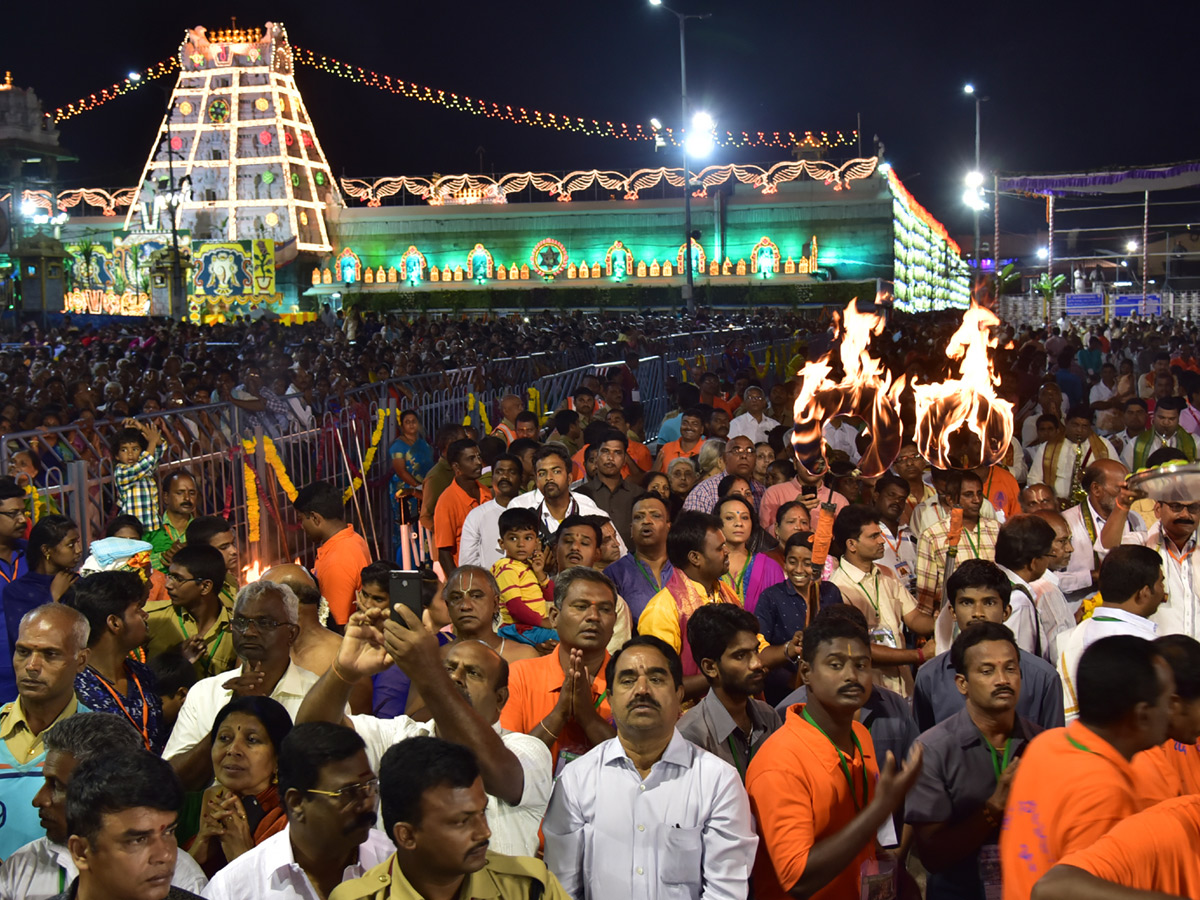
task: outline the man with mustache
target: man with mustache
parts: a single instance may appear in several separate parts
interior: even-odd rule
[[[959,632],[966,632],[985,623],[1004,624],[1011,611],[1008,600],[1013,587],[998,564],[983,560],[968,560],[956,569],[947,582],[949,605]],[[917,671],[913,697],[913,712],[919,728],[924,731],[951,717],[964,707],[964,696],[957,687],[956,672],[950,650],[931,659]],[[1062,688],[1060,680],[1050,664],[1035,654],[1021,651],[1019,657],[1023,687],[1018,693],[1017,713],[1022,717],[1038,723],[1041,728],[1060,727],[1063,723]]]
[[[694,612],[687,622],[688,639],[694,660],[710,686],[708,695],[681,718],[677,727],[684,737],[734,766],[743,780],[750,760],[764,741],[781,726],[780,718],[771,705],[754,698],[762,693],[766,674],[758,649],[758,621],[754,615],[735,605],[709,603]]]
[[[1135,494],[1122,489],[1115,501],[1114,509],[1101,531],[1095,549],[1103,560],[1111,547],[1130,544],[1140,545],[1155,551],[1161,557],[1167,597],[1150,618],[1157,627],[1157,634],[1184,634],[1200,639],[1200,566],[1193,559],[1197,544],[1196,532],[1200,514],[1200,502],[1154,502],[1154,512],[1159,520],[1146,531],[1126,531],[1125,526]]]
[[[107,713],[83,712],[62,721],[45,733],[46,757],[42,771],[44,782],[32,800],[46,834],[22,847],[6,859],[0,870],[0,900],[48,900],[79,874],[67,846],[66,792],[77,767],[96,759],[139,753],[145,749],[143,739],[124,717]],[[187,852],[178,854],[172,885],[199,895],[207,883],[207,877]]]
[[[1057,511],[1044,509],[1033,514],[1051,525],[1055,534],[1047,568],[1039,578],[1030,583],[1038,616],[1043,657],[1053,665],[1057,658],[1057,648],[1059,636],[1075,627],[1076,622],[1074,615],[1061,590],[1059,576],[1070,564],[1073,548],[1070,527],[1065,518]]]
[[[352,730],[326,721],[296,725],[279,748],[278,790],[289,820],[285,829],[255,846],[219,871],[203,892],[207,900],[247,900],[280,895],[297,900],[321,900],[343,881],[351,880],[388,859],[393,847],[386,835],[375,828],[380,784],[370,763],[362,738]]]
[[[384,825],[395,846],[395,853],[359,878],[339,884],[329,895],[329,900],[414,900],[418,898],[495,898],[499,900],[571,900],[544,862],[525,856],[504,855],[491,851],[490,803],[477,757],[466,747],[432,737],[414,737],[392,746],[383,757],[378,775]]]
[[[463,521],[461,538],[459,546],[459,565],[481,566],[489,570],[493,564],[505,555],[500,545],[499,517],[514,498],[520,494],[523,480],[523,467],[519,457],[505,453],[496,458],[492,466],[492,498],[471,510]]]
[[[18,848],[40,836],[41,829],[31,803],[42,782],[42,770],[46,756],[44,736],[47,730],[79,712],[89,711],[78,700],[74,689],[75,677],[87,666],[89,629],[87,619],[78,611],[59,603],[49,603],[31,610],[22,617],[13,653],[13,659],[18,695],[17,700],[0,709],[0,764],[4,774],[2,798],[7,811],[0,823],[0,858],[5,858]]]
[[[686,740],[676,727],[683,698],[683,669],[677,653],[663,641],[647,634],[630,639],[608,662],[605,674],[618,733],[566,767],[557,780],[543,827],[546,863],[575,900],[609,900],[613,898],[746,898],[756,844],[749,805],[734,768]]]
[[[922,734],[919,740],[924,748],[924,766],[905,802],[905,821],[914,827],[917,852],[930,873],[927,885],[927,900],[989,895],[999,883],[998,838],[1009,789],[1026,742],[1044,729],[1015,712],[1021,690],[1020,651],[1008,627],[987,621],[962,632],[949,650],[958,691],[965,697],[965,708]]]
[[[545,537],[549,538],[555,535],[568,518],[578,515],[588,516],[593,515],[608,516],[591,498],[583,494],[569,490],[572,465],[570,455],[561,444],[549,443],[534,454],[535,488],[514,498],[510,503],[516,507],[534,508],[539,515]],[[618,535],[621,553],[625,554],[626,550],[622,536]]]
[[[166,572],[175,552],[186,543],[186,529],[195,516],[198,497],[198,486],[192,475],[185,470],[175,470],[163,478],[161,492],[164,507],[161,527],[147,533],[145,538],[152,546],[151,556],[152,564],[161,571]]]
[[[432,733],[468,747],[478,759],[487,796],[487,817],[493,851],[512,855],[533,855],[538,847],[537,830],[548,801],[551,784],[550,755],[541,741],[522,733],[507,730],[499,725],[501,711],[509,700],[509,665],[491,646],[476,640],[459,640],[440,648],[435,637],[409,609],[396,605],[404,624],[392,620],[387,609],[370,609],[353,614],[333,665],[312,688],[297,714],[296,722],[326,721],[348,725],[362,737],[370,765],[376,768],[392,744]],[[431,714],[432,722],[420,723],[406,716],[383,720],[371,715],[343,715],[353,686],[395,664],[402,666]]]
[[[921,769],[922,748],[915,746],[902,767],[890,752],[880,766],[870,733],[856,718],[872,691],[872,644],[867,632],[859,623],[824,610],[804,632],[800,671],[807,690],[807,702],[789,707],[782,727],[766,741],[749,766],[746,785],[762,845],[752,873],[756,900],[781,900],[793,896],[827,900],[876,895],[874,888],[863,881],[864,864],[876,861],[876,833],[902,803]]]
[[[633,621],[636,622],[653,596],[659,592],[675,570],[667,557],[667,537],[671,522],[670,510],[666,501],[654,493],[643,493],[633,502],[631,537],[634,550],[607,567],[603,572],[614,581],[620,594],[628,604]]]

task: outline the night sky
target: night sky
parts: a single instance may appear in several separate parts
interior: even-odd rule
[[[674,0],[681,12],[712,12],[708,20],[688,23],[689,92],[695,106],[710,110],[722,131],[852,131],[861,112],[864,156],[872,154],[872,134],[884,139],[887,156],[911,191],[957,234],[971,228],[959,200],[974,150],[974,103],[960,91],[969,79],[990,99],[983,106],[984,169],[1041,171],[1168,162],[1200,156],[1189,96],[1195,35],[1125,3],[1008,2],[1004,4],[775,2],[764,0]],[[0,69],[12,69],[16,84],[33,87],[49,110],[175,53],[185,27],[261,26],[267,19],[282,20],[293,43],[368,69],[485,100],[587,118],[646,123],[653,115],[674,126],[679,119],[679,52],[675,16],[642,0],[575,0],[561,4],[465,0],[449,3],[328,2],[167,4],[24,3],[9,11],[0,47]],[[335,174],[364,177],[479,171],[477,147],[485,148],[485,172],[678,165],[676,153],[655,155],[652,145],[562,134],[487,120],[403,99],[299,66],[296,77]],[[164,95],[152,85],[61,125],[63,144],[81,158],[61,172],[68,185],[122,187],[135,184],[161,116]],[[789,157],[783,149],[718,151],[708,160],[771,163]],[[1041,225],[1040,205],[1026,204],[1025,227]]]

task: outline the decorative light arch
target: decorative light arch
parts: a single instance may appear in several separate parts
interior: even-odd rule
[[[401,257],[400,266],[400,280],[405,281],[415,281],[423,279],[428,268],[426,257],[414,245],[410,245]]]
[[[614,276],[614,258],[624,256],[624,268],[623,273],[624,277],[632,276],[634,269],[633,253],[618,239],[606,252],[604,266],[606,276]]]
[[[478,277],[482,277],[482,273],[476,271],[475,262],[481,256],[486,259],[485,272],[488,279],[493,278],[495,269],[493,256],[491,252],[485,248],[482,243],[477,243],[467,255],[466,274],[467,279],[472,279]]]
[[[755,273],[759,272],[759,260],[764,250],[770,251],[772,258],[770,272],[779,273],[781,268],[781,258],[778,246],[765,235],[753,248],[750,255],[750,264],[751,272]]]
[[[362,267],[361,258],[348,247],[345,247],[335,259],[333,268],[336,281],[347,282],[360,282],[362,278]],[[349,267],[352,262],[352,277],[346,277],[351,271]]]
[[[694,238],[690,238],[690,244],[694,247],[697,252],[695,264],[693,268],[694,273],[702,274],[706,271],[707,265],[707,259],[702,245]],[[679,249],[676,256],[676,270],[682,274],[684,271],[685,249],[686,245],[680,245]]]

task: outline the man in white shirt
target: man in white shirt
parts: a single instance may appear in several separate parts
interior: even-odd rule
[[[563,446],[552,443],[543,446],[534,456],[535,488],[512,499],[509,504],[512,508],[534,508],[541,519],[546,538],[556,534],[562,522],[570,515],[597,515],[610,518],[590,497],[569,490],[572,461]],[[627,552],[623,537],[617,534],[622,556]]]
[[[1040,625],[1034,601],[1036,596],[1032,583],[1043,575],[1051,561],[1055,536],[1054,529],[1042,519],[1032,515],[1018,515],[1000,528],[996,544],[995,561],[1009,580],[1012,587],[1009,602],[1011,611],[1004,624],[1011,630],[1020,649],[1030,653],[1043,655]]]
[[[464,519],[459,547],[458,565],[476,565],[490,570],[493,564],[505,555],[500,546],[499,517],[519,493],[523,474],[520,458],[504,453],[494,461],[492,468],[492,484],[493,498],[471,510]]]
[[[1055,534],[1049,565],[1041,577],[1029,583],[1034,592],[1035,605],[1037,609],[1044,658],[1053,664],[1058,659],[1057,648],[1059,636],[1076,626],[1075,618],[1060,586],[1059,573],[1065,571],[1070,562],[1073,550],[1071,531],[1064,517],[1055,510],[1037,510],[1034,514],[1051,525]]]
[[[388,836],[375,828],[380,784],[367,756],[362,738],[349,728],[325,722],[315,722],[296,725],[279,747],[278,792],[288,817],[288,826],[232,861],[217,873],[202,894],[208,900],[256,900],[267,897],[289,900],[323,900],[342,882],[357,878],[389,857],[394,847]]]
[[[950,514],[958,503],[957,497],[961,487],[960,482],[961,473],[956,473],[948,470],[932,469],[930,478],[935,494],[917,503],[909,520],[909,529],[914,541],[919,541],[921,535],[930,527]],[[997,519],[995,507],[984,497],[978,514],[981,519]]]
[[[1099,433],[1107,437],[1121,430],[1123,426],[1123,410],[1124,402],[1117,396],[1117,369],[1112,363],[1104,363],[1101,367],[1099,380],[1092,388],[1089,394],[1089,405],[1098,412],[1096,426]]]
[[[1166,598],[1160,556],[1145,546],[1123,545],[1112,550],[1101,565],[1099,579],[1104,604],[1096,608],[1091,618],[1085,619],[1073,630],[1060,636],[1057,669],[1063,685],[1065,714],[1068,723],[1078,717],[1078,701],[1075,688],[1075,676],[1079,661],[1087,647],[1099,639],[1114,635],[1127,634],[1153,641],[1157,635],[1157,628],[1150,619]]]
[[[1121,524],[1129,512],[1128,505],[1132,495],[1125,491],[1117,499],[1116,506],[1097,539],[1096,551],[1102,559],[1118,541],[1123,545],[1136,544],[1150,548],[1160,557],[1165,575],[1166,599],[1151,619],[1157,625],[1159,634],[1185,634],[1194,638],[1200,633],[1200,564],[1195,560],[1197,523],[1200,519],[1200,502],[1155,502],[1154,510],[1158,520],[1145,532],[1122,532]]]
[[[538,827],[545,812],[551,789],[551,758],[545,743],[529,735],[509,732],[499,726],[500,711],[508,699],[508,664],[494,649],[478,641],[456,641],[439,649],[437,641],[411,610],[397,606],[405,624],[389,619],[386,609],[352,613],[336,661],[312,689],[298,713],[297,722],[316,721],[339,722],[353,728],[365,741],[368,760],[376,772],[387,748],[409,737],[433,734],[469,747],[478,761],[488,798],[487,820],[491,831],[491,849],[500,854],[534,856],[538,846]],[[407,673],[432,714],[432,722],[418,723],[406,716],[382,720],[370,715],[343,716],[352,685],[388,668],[394,662]]]
[[[746,793],[734,767],[688,742],[675,728],[683,698],[683,670],[678,654],[662,640],[644,634],[634,638],[609,660],[606,675],[617,734],[568,764],[558,777],[543,826],[546,864],[575,900],[684,898],[712,900],[744,900],[758,843]]]
[[[1116,460],[1118,455],[1111,442],[1095,433],[1092,426],[1094,414],[1089,407],[1078,407],[1069,413],[1066,420],[1064,440],[1051,441],[1042,445],[1033,453],[1027,478],[1051,485],[1057,497],[1070,499],[1073,479],[1094,462],[1104,459]]]
[[[779,426],[779,422],[765,414],[768,397],[759,385],[749,385],[742,394],[747,411],[731,420],[728,439],[740,436],[747,436],[756,444],[767,441],[769,432]]]
[[[1115,509],[1116,501],[1128,472],[1121,463],[1112,458],[1094,463],[1084,471],[1080,482],[1087,496],[1085,501],[1068,509],[1063,515],[1072,533],[1072,551],[1070,563],[1060,577],[1061,590],[1074,609],[1080,602],[1096,593],[1095,584],[1098,568],[1094,545],[1106,521]],[[1136,513],[1130,512],[1124,530],[1146,531],[1145,524]]]
[[[880,477],[874,487],[872,506],[880,516],[880,524],[885,544],[884,554],[878,561],[879,565],[893,572],[910,593],[915,595],[917,554],[915,540],[908,526],[901,521],[910,490],[910,485],[905,479],[889,473]]]
[[[266,695],[278,701],[294,719],[306,693],[317,682],[317,675],[295,665],[290,658],[290,650],[299,632],[298,621],[299,601],[292,589],[284,584],[260,581],[245,586],[238,592],[231,621],[231,638],[242,667],[236,672],[229,672],[199,680],[188,692],[163,753],[189,790],[200,790],[212,780],[210,732],[217,713],[235,696],[247,694]]]
[[[845,452],[856,466],[862,457],[857,445],[857,439],[860,435],[860,431],[852,423],[852,417],[844,415],[837,415],[825,424],[822,430],[825,441],[829,448]]]
[[[1121,453],[1121,460],[1131,472],[1135,472],[1147,465],[1149,457],[1160,448],[1167,447],[1181,451],[1191,461],[1196,461],[1196,445],[1194,437],[1180,425],[1180,419],[1185,403],[1180,397],[1168,396],[1157,400],[1152,418],[1152,428],[1126,443]]]
[[[42,771],[45,781],[33,800],[46,835],[14,851],[0,867],[0,900],[47,900],[63,891],[77,876],[78,871],[67,845],[69,834],[66,822],[66,788],[77,766],[94,758],[138,753],[144,750],[144,738],[122,717],[105,713],[83,712],[64,719],[45,733],[46,758]],[[172,881],[172,885],[199,895],[208,880],[197,863],[185,852],[179,852]]]

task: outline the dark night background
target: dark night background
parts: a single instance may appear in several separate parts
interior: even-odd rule
[[[852,131],[861,112],[864,156],[872,154],[872,134],[883,138],[888,158],[911,191],[956,234],[970,230],[969,217],[961,205],[962,178],[973,160],[974,104],[960,89],[970,79],[989,100],[983,107],[984,169],[1042,171],[1169,162],[1200,156],[1191,101],[1194,29],[1126,3],[1009,2],[989,4],[674,0],[675,10],[713,13],[709,20],[688,23],[689,90],[695,107],[709,109],[723,131]],[[585,118],[646,123],[654,114],[673,127],[679,118],[679,63],[676,19],[644,0],[575,0],[566,3],[492,2],[417,3],[339,2],[88,3],[23,4],[9,11],[0,46],[0,70],[11,68],[16,84],[33,87],[49,111],[177,52],[185,28],[203,23],[210,30],[282,20],[293,43],[359,66],[465,96]],[[486,172],[678,165],[676,153],[655,155],[651,144],[567,135],[492,121],[403,99],[299,65],[295,75],[335,174],[370,176],[477,171],[480,145]],[[152,84],[62,124],[62,143],[81,159],[62,168],[64,186],[126,186],[135,184],[161,117],[163,94]],[[782,149],[718,151],[705,164],[728,161],[772,163],[790,156]],[[1012,203],[1023,207],[1023,221],[1004,221],[1005,231],[1044,225],[1039,202]],[[175,74],[156,82],[169,88]]]

